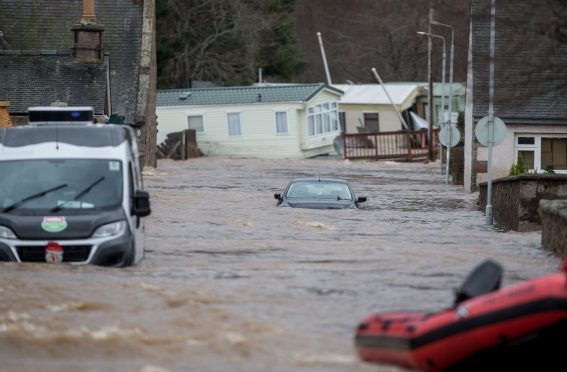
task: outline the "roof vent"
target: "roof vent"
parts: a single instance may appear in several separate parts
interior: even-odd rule
[[[193,93],[189,92],[183,92],[178,96],[179,100],[184,100],[188,99],[191,95]]]

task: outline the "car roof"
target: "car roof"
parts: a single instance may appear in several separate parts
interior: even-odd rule
[[[348,184],[347,180],[337,178],[319,177],[295,177],[290,180],[290,183],[295,182],[328,182],[343,183]]]

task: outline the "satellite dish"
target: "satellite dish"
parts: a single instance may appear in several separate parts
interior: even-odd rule
[[[485,146],[489,146],[489,117],[485,116],[479,120],[476,126],[475,130],[475,134],[478,141]],[[493,145],[497,145],[503,142],[503,141],[506,136],[506,127],[504,122],[498,117],[494,116],[493,118],[494,122],[493,131]]]
[[[460,131],[456,127],[449,125],[445,125],[439,133],[439,140],[442,145],[446,147],[454,147],[459,143],[460,139]]]
[[[333,141],[333,146],[335,151],[338,155],[338,156],[342,158],[344,153],[344,145],[342,136],[338,135],[340,136],[336,136]]]

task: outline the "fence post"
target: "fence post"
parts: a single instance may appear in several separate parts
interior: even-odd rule
[[[406,135],[407,146],[408,150],[408,158],[410,162],[412,159],[411,141],[411,136],[409,131],[405,131]]]
[[[182,133],[181,140],[181,155],[180,153],[181,160],[187,160],[187,132],[185,129]]]
[[[374,134],[374,140],[375,152],[376,160],[379,160],[378,142],[378,135]]]

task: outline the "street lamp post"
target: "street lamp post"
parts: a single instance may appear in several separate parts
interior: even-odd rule
[[[416,34],[426,36],[430,38],[438,38],[442,39],[443,43],[443,48],[442,71],[442,86],[441,105],[442,117],[441,121],[438,117],[438,121],[441,127],[444,123],[442,119],[444,115],[445,109],[445,75],[446,53],[446,42],[443,36],[427,32],[418,31]],[[440,152],[440,162],[442,167],[442,150],[441,143],[439,144]],[[429,92],[430,96],[434,92]],[[434,107],[429,107],[431,111]]]
[[[451,39],[450,56],[449,89],[449,102],[448,106],[449,114],[449,125],[450,123],[449,132],[449,138],[451,138],[452,121],[451,118],[452,113],[453,91],[453,74],[454,52],[454,30],[453,26],[435,21],[430,21],[431,24],[449,28],[451,29]],[[449,176],[450,153],[449,148],[447,150],[446,165],[447,167],[446,180],[448,184]]]

